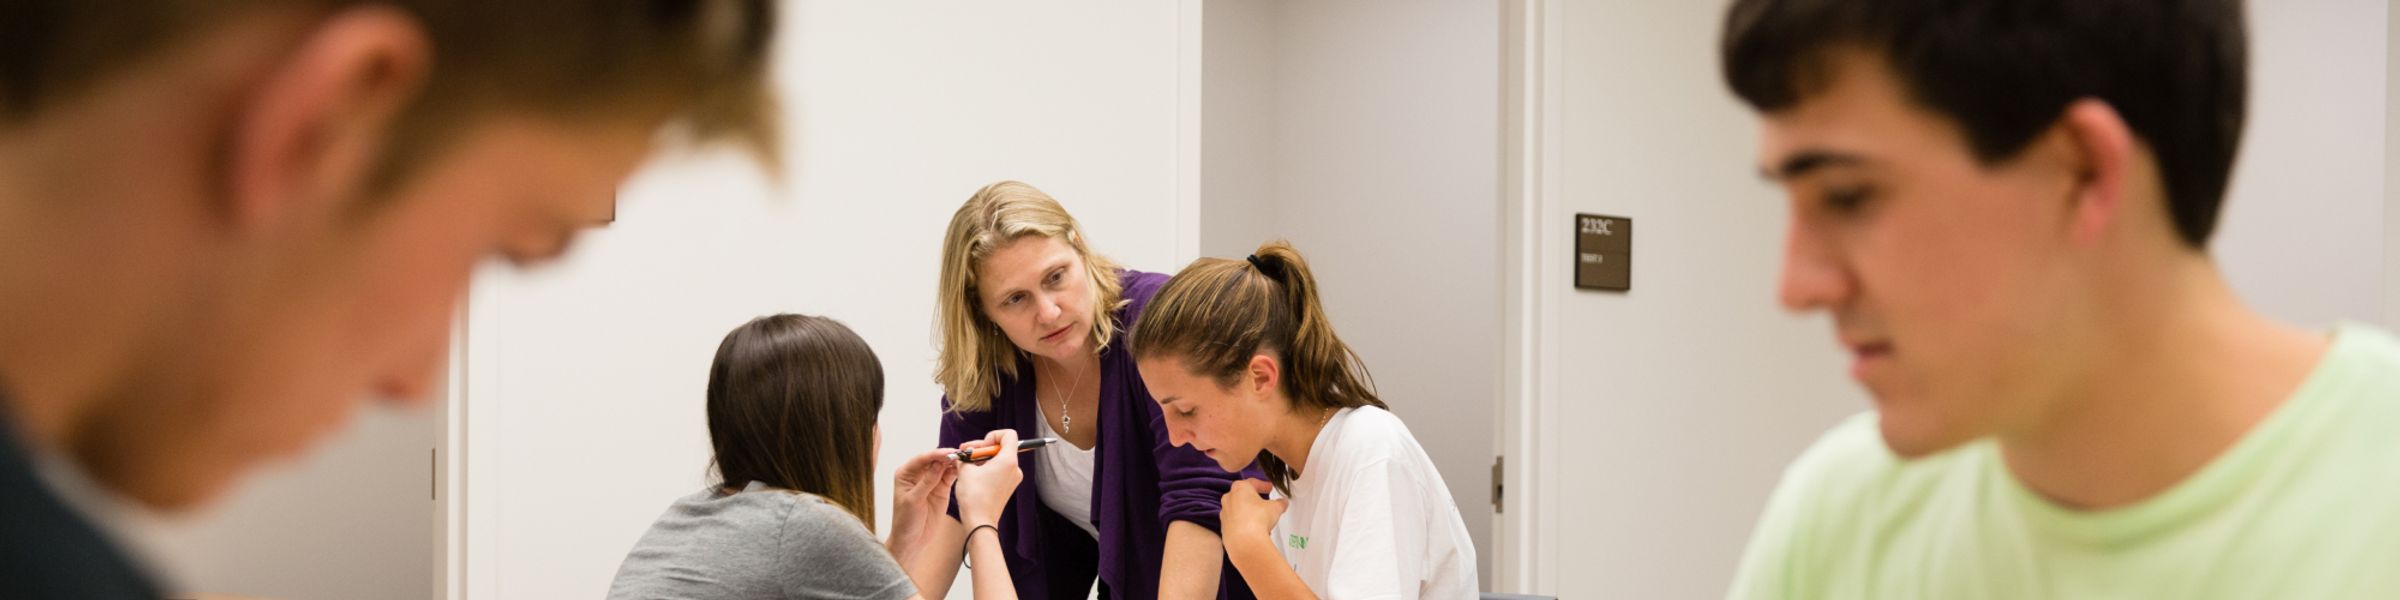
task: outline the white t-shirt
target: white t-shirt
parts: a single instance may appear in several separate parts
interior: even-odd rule
[[[1040,420],[1039,437],[1059,437],[1063,442],[1035,450],[1039,464],[1036,470],[1036,484],[1043,504],[1097,539],[1097,531],[1091,512],[1095,449],[1078,448],[1071,443],[1065,442],[1052,430],[1046,418]]]
[[[1300,578],[1321,597],[1332,599],[1475,599],[1479,589],[1474,546],[1444,481],[1404,423],[1387,410],[1365,407],[1341,410],[1331,417],[1312,445],[1305,472],[1291,483],[1291,504],[1274,531],[1281,552]]]

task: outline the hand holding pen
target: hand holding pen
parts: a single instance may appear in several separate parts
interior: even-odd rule
[[[957,458],[957,453],[952,454],[957,465],[959,474],[954,486],[961,523],[971,529],[980,526],[995,526],[1008,501],[1023,477],[1017,463],[1017,453],[1023,451],[1014,430],[1002,429],[991,432],[986,439],[968,444],[964,459]]]
[[[968,463],[982,463],[1000,455],[1000,448],[996,445],[981,445],[976,447],[958,449],[949,455],[953,460]],[[1021,453],[1059,442],[1060,438],[1046,437],[1021,441],[1017,451]]]

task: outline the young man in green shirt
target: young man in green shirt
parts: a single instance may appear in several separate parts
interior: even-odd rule
[[[2245,99],[2246,39],[2238,0],[1738,0],[1728,13],[1723,70],[1733,90],[1762,114],[1761,168],[1788,192],[1792,212],[1779,295],[1791,310],[1828,312],[1877,410],[1836,427],[1791,466],[1759,524],[1730,595],[1736,598],[2400,598],[2400,341],[2363,325],[2309,332],[2275,322],[2242,305],[2205,252],[2239,142]]]

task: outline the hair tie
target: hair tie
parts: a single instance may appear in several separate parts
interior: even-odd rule
[[[1271,278],[1281,280],[1281,270],[1278,265],[1272,265],[1267,261],[1254,254],[1248,256],[1246,259],[1251,265],[1263,274]]]

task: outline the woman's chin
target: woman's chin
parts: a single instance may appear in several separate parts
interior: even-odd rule
[[[1028,352],[1058,363],[1070,363],[1075,359],[1085,355],[1082,339],[1071,335],[1066,340],[1050,343],[1045,343],[1028,350]]]
[[[1237,460],[1232,458],[1222,451],[1212,450],[1209,453],[1209,457],[1215,460],[1221,469],[1229,473],[1236,473],[1240,472],[1249,465],[1249,461],[1234,462]]]

